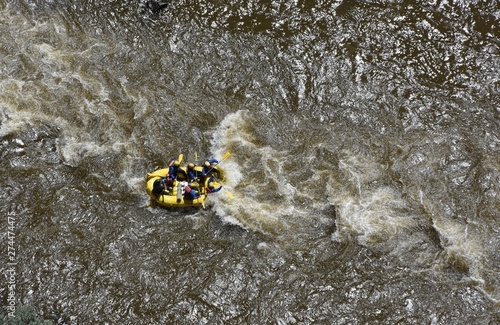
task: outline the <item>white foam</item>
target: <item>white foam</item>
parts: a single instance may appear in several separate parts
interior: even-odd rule
[[[398,210],[404,207],[405,203],[400,194],[392,188],[377,183],[383,175],[383,166],[368,157],[361,157],[349,152],[344,152],[345,158],[339,160],[340,176],[346,179],[340,184],[332,179],[329,183],[328,190],[333,198],[333,203],[338,206],[337,225],[336,240],[345,236],[358,238],[360,243],[366,244],[371,241],[384,240],[389,240],[396,237],[400,231],[413,226],[413,220],[407,216],[399,214]]]
[[[45,121],[50,118],[39,112],[34,106],[32,110],[25,110],[20,107],[23,104],[18,104],[17,100],[5,102],[3,96],[0,99],[0,137],[2,137],[22,130],[31,125],[37,124],[41,122]],[[0,83],[0,92],[4,91]]]
[[[403,232],[410,230],[417,225],[416,219],[409,215],[399,212],[405,205],[399,194],[389,187],[381,187],[368,192],[360,197],[348,196],[344,197],[338,205],[338,219],[337,226],[338,237],[347,236],[354,236],[362,244],[367,244],[399,239],[399,235]]]
[[[218,157],[229,151],[231,156],[219,164],[226,172],[226,182],[223,189],[218,194],[219,199],[214,202],[214,208],[217,214],[224,220],[230,223],[240,225],[244,228],[263,233],[282,233],[293,228],[299,229],[301,224],[313,216],[312,210],[317,202],[310,198],[310,205],[298,205],[293,202],[297,197],[307,197],[307,194],[298,190],[289,182],[288,175],[283,172],[283,165],[288,159],[288,153],[278,151],[269,146],[259,144],[250,124],[252,117],[248,111],[244,110],[228,115],[214,133],[212,142],[214,155]],[[233,195],[235,199],[229,199],[224,193],[225,189]],[[329,203],[323,201],[319,206],[323,206]]]

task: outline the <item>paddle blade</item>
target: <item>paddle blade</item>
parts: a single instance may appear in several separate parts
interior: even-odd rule
[[[231,199],[234,199],[234,197],[231,192],[229,192],[226,188],[226,192],[227,196]]]
[[[183,158],[183,154],[180,154],[178,158],[179,163],[181,163]]]
[[[230,156],[230,152],[226,152],[223,156],[219,161],[219,162],[224,160]]]

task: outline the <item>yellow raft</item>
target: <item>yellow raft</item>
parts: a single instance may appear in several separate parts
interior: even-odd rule
[[[166,207],[181,207],[204,206],[207,197],[210,193],[207,191],[208,183],[211,178],[210,176],[204,178],[199,182],[187,183],[187,167],[182,166],[176,180],[171,180],[165,179],[169,172],[169,168],[163,168],[147,174],[146,189],[151,199],[160,205]],[[199,197],[195,199],[189,199],[184,196],[187,184],[192,189],[198,191]],[[211,173],[213,175],[219,180],[223,180],[224,178],[223,170],[218,166],[213,166]],[[162,194],[157,195],[154,191],[156,181],[160,181],[165,185]],[[201,176],[202,167],[197,165],[195,169]],[[221,186],[220,184],[216,183],[215,186]]]

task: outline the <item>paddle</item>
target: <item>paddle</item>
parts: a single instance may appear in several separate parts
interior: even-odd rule
[[[234,197],[231,192],[226,189],[222,184],[220,180],[218,180],[218,178],[214,176],[215,179],[220,183],[221,183],[221,187],[223,187],[226,192],[226,193],[230,199],[234,199]],[[227,158],[232,154],[228,151],[223,156],[219,161],[219,163],[226,159]]]
[[[198,165],[198,154],[196,150],[195,153],[195,166]],[[203,199],[202,203],[203,209],[206,209],[205,199],[204,201]],[[205,194],[206,196],[206,193]]]
[[[228,150],[228,153],[227,151],[219,161],[219,163],[224,160],[230,156],[230,152]]]
[[[203,209],[206,209],[206,206],[205,201],[207,197],[206,196],[205,190],[203,188],[204,192],[203,190],[205,197],[204,200],[202,197],[202,205]],[[199,165],[198,164],[198,154],[196,150],[195,152],[195,166]],[[200,191],[200,194],[202,189],[202,188],[198,187]],[[195,172],[196,177],[198,173],[197,171],[196,171]]]
[[[212,174],[211,177],[214,177],[216,181],[220,183],[222,188],[226,191],[227,196],[231,199],[234,199],[234,197],[231,192],[224,187],[221,182],[216,176]],[[231,154],[229,151],[225,153],[219,161],[219,163],[228,158]],[[213,166],[205,173],[207,174],[211,172],[214,167]]]
[[[228,152],[230,151],[226,152],[223,156],[218,162],[219,163],[221,162],[230,156],[230,152]],[[210,171],[211,173],[211,170],[214,168],[213,165],[206,173],[207,175]]]
[[[231,192],[226,189],[226,188],[222,186],[226,192],[227,195],[230,199],[234,199],[234,197]]]
[[[225,188],[224,189],[225,190],[227,195],[230,199],[234,199],[234,197],[230,191],[226,189],[222,184],[222,183],[215,175],[211,175],[211,177],[213,177],[220,185],[221,183],[221,188]]]
[[[180,185],[180,183],[177,179],[177,200],[181,200],[182,198],[182,189]],[[181,163],[183,158],[183,154],[182,153],[178,156],[178,160],[179,164]]]

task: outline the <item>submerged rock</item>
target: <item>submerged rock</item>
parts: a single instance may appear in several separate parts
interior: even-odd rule
[[[153,0],[150,0],[146,2],[146,7],[152,11],[153,12],[158,12],[162,10],[167,8],[170,2],[166,0],[161,0],[157,1]]]

